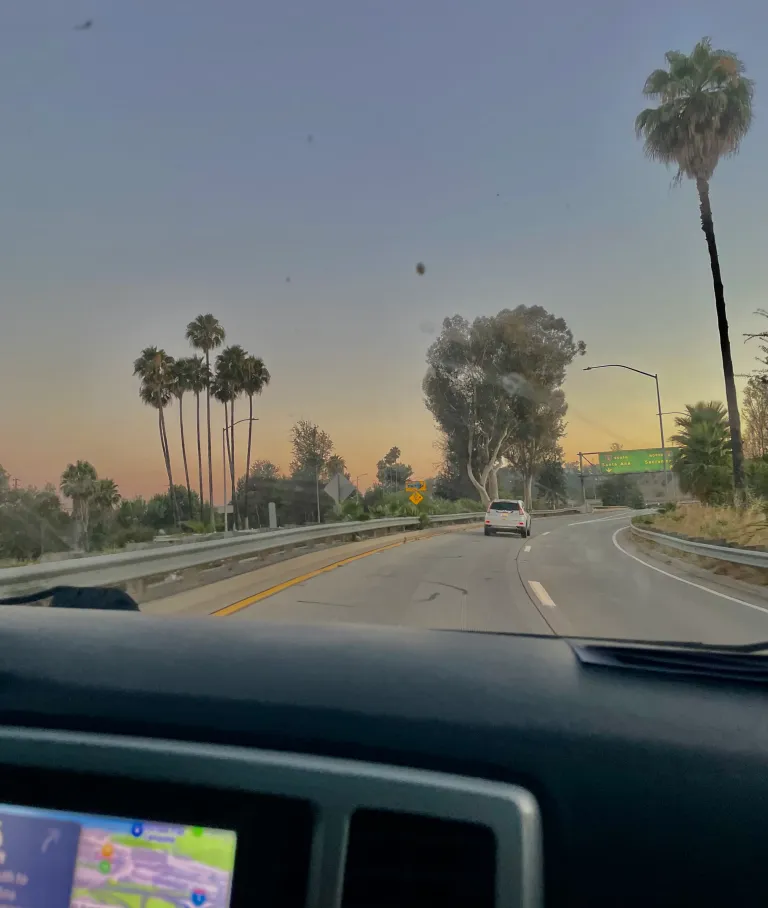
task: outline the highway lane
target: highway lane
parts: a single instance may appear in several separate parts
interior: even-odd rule
[[[768,600],[757,594],[731,589],[703,572],[693,575],[675,562],[652,555],[632,542],[628,518],[594,516],[565,524],[559,531],[539,538],[529,551],[521,553],[518,563],[521,580],[529,586],[537,581],[543,585],[553,606],[547,608],[549,622],[558,634],[731,644],[768,640]]]
[[[733,643],[768,639],[768,601],[722,588],[715,580],[703,582],[633,547],[628,528],[629,514],[572,518],[543,518],[535,520],[531,539],[502,535],[485,537],[481,528],[443,535],[414,545],[397,546],[357,560],[334,571],[305,580],[236,613],[242,619],[310,623],[330,621],[499,632],[557,633],[565,635]]]
[[[629,515],[607,514],[534,519],[531,539],[508,535],[485,537],[482,528],[459,529],[416,540],[413,536],[363,542],[317,553],[152,603],[141,609],[161,614],[218,614],[236,619],[297,623],[347,622],[427,628],[729,643],[742,643],[768,639],[768,599],[724,587],[714,578],[702,579],[635,548],[628,529]]]

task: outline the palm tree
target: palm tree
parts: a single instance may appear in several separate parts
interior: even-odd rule
[[[225,330],[214,316],[210,313],[205,315],[199,315],[187,325],[185,336],[193,348],[204,352],[207,379],[206,392],[207,435],[209,486],[210,515],[211,527],[215,529],[215,523],[213,503],[213,484],[210,401],[211,394],[210,383],[211,370],[210,365],[210,351],[221,346],[225,338]]]
[[[200,501],[200,519],[202,522],[204,500],[202,458],[200,423],[200,394],[207,389],[210,383],[210,371],[202,357],[198,356],[192,356],[189,362],[195,366],[190,365],[189,384],[189,390],[195,395],[198,466]],[[211,501],[211,510],[213,505]]]
[[[216,358],[215,373],[215,397],[224,404],[227,442],[227,454],[229,461],[231,484],[233,492],[235,526],[239,528],[240,522],[236,496],[234,492],[235,488],[236,460],[235,453],[235,401],[242,392],[245,378],[245,365],[248,355],[241,345],[231,345],[223,350]],[[227,404],[231,408],[227,417]]]
[[[730,435],[726,409],[722,403],[715,401],[703,402],[686,406],[686,415],[677,417],[675,422],[680,431],[670,439],[679,446],[673,453],[672,469],[679,477],[682,491],[692,493],[707,504],[722,501],[727,495],[730,466]]]
[[[745,76],[743,63],[733,52],[713,48],[710,39],[706,38],[697,43],[690,56],[673,50],[666,54],[668,69],[656,69],[647,79],[642,93],[659,101],[658,107],[642,110],[635,120],[636,134],[644,139],[644,149],[649,158],[677,167],[676,182],[686,177],[695,180],[699,199],[701,226],[706,238],[712,275],[728,410],[732,456],[733,481],[738,492],[744,488],[743,456],[740,419],[730,346],[725,299],[710,203],[710,181],[720,159],[736,153],[751,124],[754,83]]]
[[[244,495],[244,518],[247,525],[248,519],[248,482],[250,475],[253,417],[253,396],[261,393],[264,387],[268,386],[271,376],[262,359],[254,356],[247,356],[244,365],[244,376],[242,384],[242,389],[249,399],[249,411],[248,440]]]
[[[89,530],[90,504],[96,492],[98,480],[95,468],[87,461],[78,460],[75,465],[70,463],[61,475],[60,486],[63,495],[71,499],[73,503],[73,516],[79,529],[79,539],[87,551],[89,543]]]
[[[332,454],[327,461],[326,467],[329,478],[332,478],[336,475],[346,475],[347,470],[345,460],[340,454]]]
[[[99,515],[110,523],[112,523],[114,519],[116,509],[119,505],[122,497],[115,481],[109,478],[96,479],[93,497],[93,505]]]
[[[193,502],[190,482],[186,449],[183,416],[183,397],[186,392],[191,390],[191,385],[197,369],[195,357],[177,359],[172,368],[172,375],[173,381],[172,392],[179,402],[179,413],[180,435],[189,509],[190,520],[193,515]]]
[[[169,493],[174,516],[174,523],[178,526],[178,510],[174,487],[170,454],[164,416],[164,410],[169,404],[173,395],[173,374],[174,360],[164,350],[153,347],[146,347],[134,363],[134,375],[140,376],[141,382],[139,394],[144,403],[157,409],[160,439],[169,483]]]

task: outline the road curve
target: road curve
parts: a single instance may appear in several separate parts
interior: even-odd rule
[[[374,552],[362,543],[327,553],[315,564],[301,560],[280,565],[273,581],[264,570],[195,590],[194,612],[251,620],[296,623],[344,622],[492,632],[531,633],[721,643],[742,643],[768,639],[768,599],[719,586],[717,579],[698,579],[636,549],[629,536],[629,515],[608,514],[534,519],[532,538],[504,535],[485,537],[481,526],[439,534],[427,539],[391,542]],[[174,614],[190,612],[188,593],[169,599]],[[149,610],[164,613],[167,608],[162,599]]]

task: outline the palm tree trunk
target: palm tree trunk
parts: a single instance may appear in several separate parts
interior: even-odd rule
[[[158,407],[159,421],[159,427],[161,442],[169,483],[169,493],[174,523],[178,527],[178,510],[172,474],[172,468],[164,417],[164,412],[162,407]]]
[[[190,521],[194,516],[192,504],[192,494],[189,476],[188,464],[186,452],[185,437],[183,419],[183,402],[182,397],[178,397],[179,407],[179,412],[180,432],[183,460],[188,498],[189,516]]]
[[[206,384],[207,431],[208,464],[209,484],[210,521],[212,531],[215,531],[215,524],[213,486],[212,451],[211,432],[210,386],[210,357],[209,350],[206,350],[206,364],[207,370],[206,374],[208,377]]]
[[[713,220],[709,194],[709,184],[707,180],[699,178],[696,182],[700,203],[701,226],[706,238],[709,253],[714,289],[717,318],[730,427],[734,486],[738,496],[744,489],[743,449],[742,444],[740,415],[736,390],[730,344],[724,292],[714,231]]]
[[[253,420],[253,395],[249,393],[249,419],[248,438],[247,457],[245,477],[244,502],[244,520],[247,528],[249,523],[248,512],[248,488],[250,468],[251,456],[252,430]]]
[[[239,510],[237,503],[237,497],[235,485],[236,468],[235,451],[235,428],[234,395],[230,403],[231,413],[230,423],[231,439],[231,457],[230,464],[231,484],[233,495],[233,516],[235,528],[240,528]]]
[[[230,420],[228,405],[224,400],[225,418],[225,425],[222,433],[226,443],[226,461],[225,468],[230,478],[231,483],[232,471],[231,469],[232,459]],[[225,509],[230,505],[226,500],[226,494],[224,503]],[[234,499],[234,489],[232,489],[232,496]],[[230,527],[234,529],[234,521]],[[233,522],[234,520],[234,511],[233,513]]]
[[[201,445],[200,420],[200,397],[199,392],[195,392],[196,406],[196,419],[197,441],[198,467],[199,478],[200,508],[199,518],[202,523],[203,517],[204,493],[203,488],[202,454]]]

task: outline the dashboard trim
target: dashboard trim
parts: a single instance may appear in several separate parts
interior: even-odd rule
[[[349,760],[240,747],[189,743],[171,740],[0,726],[0,764],[55,770],[68,770],[135,779],[203,785],[215,788],[294,797],[311,801],[317,812],[307,897],[308,908],[341,907],[348,827],[352,813],[358,808],[403,811],[447,819],[480,823],[493,829],[497,844],[496,908],[540,908],[543,902],[542,844],[540,811],[534,795],[519,786],[444,773]]]

